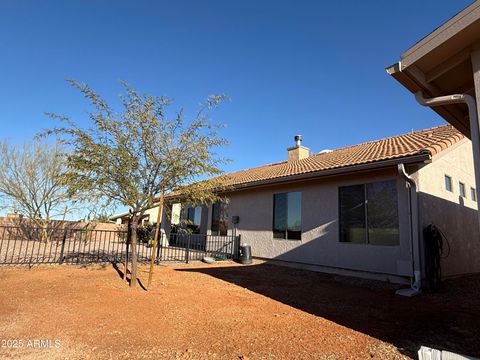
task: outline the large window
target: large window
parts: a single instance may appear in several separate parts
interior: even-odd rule
[[[188,219],[187,227],[193,232],[191,233],[198,234],[200,231],[202,209],[199,205],[196,207],[189,207],[187,211],[187,221]]]
[[[220,202],[212,204],[212,216],[211,231],[212,235],[226,236],[228,231],[228,204],[224,202]]]
[[[288,193],[284,193],[274,194],[274,207],[273,230],[273,234],[274,238],[279,238],[293,240],[300,240],[302,231],[301,228],[301,192],[290,192]]]
[[[339,208],[340,230],[340,241],[345,242],[362,244],[383,245],[399,245],[399,236],[398,205],[396,183],[395,181],[384,181],[372,183],[341,187],[339,189]]]

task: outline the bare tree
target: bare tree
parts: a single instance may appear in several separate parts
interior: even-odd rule
[[[26,215],[33,224],[42,229],[42,237],[44,241],[49,241],[48,229],[53,219],[65,219],[66,214],[72,211],[75,200],[64,181],[64,177],[66,170],[66,160],[64,153],[59,144],[51,145],[44,143],[35,142],[22,145],[15,145],[3,140],[0,144],[0,195],[3,206]]]

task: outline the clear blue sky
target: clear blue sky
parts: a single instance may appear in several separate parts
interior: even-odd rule
[[[68,87],[64,80],[68,77],[87,83],[109,100],[115,99],[121,88],[118,79],[125,79],[140,91],[177,98],[176,105],[193,111],[199,102],[212,93],[226,93],[233,99],[215,113],[215,120],[229,125],[222,133],[232,144],[221,153],[235,161],[224,168],[228,171],[261,165],[286,159],[286,148],[292,145],[294,134],[304,134],[304,144],[316,152],[326,148],[332,149],[444,123],[435,113],[416,104],[411,94],[386,74],[384,68],[399,60],[400,54],[428,33],[468,5],[471,1],[430,0],[393,2],[377,1],[261,1],[257,0],[151,1],[37,1],[3,0],[0,5],[0,135],[16,142],[27,141],[40,130],[55,124],[42,114],[49,111],[71,115],[79,123],[85,122],[87,104],[80,94]]]

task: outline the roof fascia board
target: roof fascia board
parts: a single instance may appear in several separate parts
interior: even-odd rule
[[[113,215],[108,218],[111,220],[115,220],[119,218],[125,217],[125,216],[129,215],[129,212],[123,212],[125,213],[121,213]]]
[[[408,67],[446,41],[450,39],[461,31],[465,29],[480,18],[480,1],[476,1],[456,15],[417,43],[401,55],[401,65],[402,69]]]

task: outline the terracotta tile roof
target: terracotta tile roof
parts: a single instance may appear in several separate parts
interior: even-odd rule
[[[434,155],[453,145],[465,137],[451,125],[445,125],[419,131],[342,148],[329,152],[316,154],[304,159],[289,162],[285,161],[231,173],[221,176],[222,182],[225,186],[235,186],[270,180],[297,175],[311,173],[363,164],[424,154]]]

